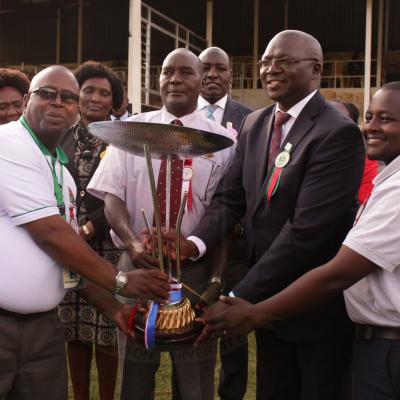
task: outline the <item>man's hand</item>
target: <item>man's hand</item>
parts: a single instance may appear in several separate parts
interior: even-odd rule
[[[219,336],[230,336],[240,334],[245,334],[253,330],[258,324],[258,315],[253,305],[243,299],[223,296],[221,296],[220,301],[204,313],[204,315],[199,319],[206,325],[201,334],[195,343],[197,345],[203,342]]]
[[[159,267],[159,260],[152,257],[146,252],[146,246],[142,243],[138,241],[133,241],[126,249],[134,266],[137,268],[145,268],[152,269],[156,267],[160,268]]]
[[[131,309],[132,308],[130,305],[124,304],[126,305],[122,305],[119,309],[118,308],[114,314],[112,319],[113,319],[118,329],[126,335],[131,335],[129,336],[134,337],[134,333],[129,330],[129,326],[128,325]]]
[[[79,236],[88,242],[89,241],[95,236],[95,228],[93,223],[89,220],[84,224],[85,226],[85,228],[83,228],[83,225],[79,227]]]
[[[177,257],[176,254],[176,230],[172,229],[167,232],[163,231],[162,232],[163,250],[163,254],[168,254],[168,251],[170,251],[170,258],[175,261]],[[180,257],[181,261],[185,260],[189,258],[198,256],[198,248],[192,241],[188,240],[181,234],[180,237]],[[146,247],[148,253],[151,253],[154,247],[158,251],[157,244],[157,232],[156,228],[152,228],[152,233],[154,240],[153,242],[151,238],[150,232],[146,229],[141,232],[146,235],[143,243]]]
[[[159,270],[160,269],[139,269],[127,272],[128,280],[128,286],[123,290],[122,295],[128,297],[132,297],[136,299],[153,300],[157,302],[163,302],[168,301],[170,288],[169,279],[167,275]]]

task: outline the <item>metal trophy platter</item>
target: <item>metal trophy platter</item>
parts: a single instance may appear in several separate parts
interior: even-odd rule
[[[176,276],[173,276],[169,251],[164,255],[161,233],[162,222],[167,231],[170,227],[171,160],[173,156],[181,159],[190,158],[216,152],[225,149],[233,144],[232,140],[224,136],[204,131],[170,124],[166,124],[120,121],[108,121],[89,124],[88,128],[90,133],[105,142],[133,154],[145,157],[151,190],[157,236],[153,242],[158,244],[153,252],[153,256],[158,258],[161,270],[168,273],[172,281],[169,304],[165,305],[149,302],[146,313],[135,313],[135,338],[149,349],[155,348],[169,350],[173,346],[191,345],[202,331],[202,326],[194,321],[195,313],[188,299],[182,296],[182,285],[193,291],[181,282],[180,249],[180,231],[188,194],[183,194],[176,225]],[[157,198],[157,191],[151,159],[166,159],[166,221],[160,221],[160,211]],[[145,210],[141,210],[146,225],[150,232],[151,225]]]
[[[137,122],[121,121],[105,121],[101,122],[95,122],[89,125],[89,132],[103,141],[131,153],[137,155],[144,156],[144,149],[143,145],[147,144],[152,158],[155,159],[165,159],[169,156],[176,156],[180,158],[201,156],[210,153],[217,152],[231,146],[234,142],[227,137],[209,132],[186,127],[168,124]]]

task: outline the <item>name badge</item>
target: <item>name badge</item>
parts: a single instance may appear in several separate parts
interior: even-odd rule
[[[71,271],[65,268],[63,268],[62,273],[63,281],[63,285],[64,289],[80,289],[84,287],[84,283],[83,280],[79,274],[73,271]]]

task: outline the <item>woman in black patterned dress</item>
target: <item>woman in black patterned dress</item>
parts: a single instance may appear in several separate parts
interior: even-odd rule
[[[120,252],[112,243],[104,213],[104,203],[86,192],[86,188],[99,163],[106,152],[107,145],[88,133],[87,127],[88,123],[107,120],[112,110],[120,107],[123,97],[123,89],[121,81],[110,69],[100,63],[90,61],[81,65],[75,73],[80,87],[80,108],[81,118],[65,136],[62,142],[62,146],[69,158],[68,168],[75,180],[77,187],[77,213],[80,236],[101,256],[116,265],[120,256]],[[109,400],[113,399],[115,388],[118,359],[117,354],[115,325],[103,315],[97,313],[96,309],[88,304],[73,291],[67,294],[59,308],[59,312],[64,325],[67,346],[70,371],[73,387],[75,400],[89,400],[90,384],[90,370],[94,345],[99,380],[99,392],[101,400]]]

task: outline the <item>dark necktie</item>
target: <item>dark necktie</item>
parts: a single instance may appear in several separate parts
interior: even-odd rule
[[[275,159],[280,149],[282,137],[282,125],[289,120],[291,116],[288,114],[280,111],[276,111],[275,115],[273,131],[272,135],[269,149],[268,164],[268,171],[273,167]]]
[[[172,157],[171,164],[171,185],[170,208],[170,228],[175,228],[181,202],[182,180],[183,160],[181,160],[176,157]],[[165,225],[166,215],[166,159],[161,161],[157,187],[157,197],[160,210],[161,225]],[[170,123],[176,125],[183,126],[182,122],[179,119],[175,119]]]

